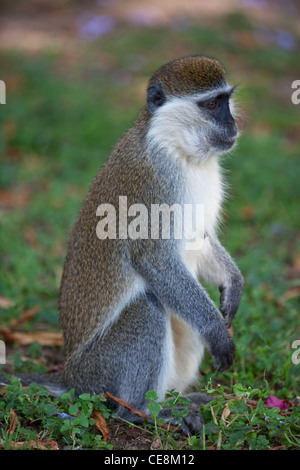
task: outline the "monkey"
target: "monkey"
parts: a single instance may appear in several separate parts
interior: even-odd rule
[[[134,124],[115,145],[110,156],[94,178],[70,235],[59,294],[59,317],[65,345],[66,359],[63,372],[50,383],[43,381],[56,395],[74,387],[76,394],[109,392],[147,413],[146,391],[155,390],[162,402],[167,391],[173,389],[193,399],[190,413],[180,425],[185,433],[200,431],[203,419],[199,416],[199,403],[206,401],[202,394],[187,394],[197,377],[206,348],[212,357],[216,370],[224,370],[232,365],[235,355],[235,346],[228,329],[238,308],[243,289],[243,277],[235,262],[220,242],[217,235],[225,192],[219,157],[231,150],[237,142],[239,131],[235,120],[234,87],[227,83],[225,68],[218,59],[202,55],[193,55],[172,60],[158,68],[148,82],[146,102]],[[169,237],[162,237],[163,225],[160,213],[156,236],[152,237],[149,228],[154,220],[151,208],[181,207],[185,206],[203,208],[203,222],[197,229],[194,243],[189,241],[195,233],[192,214],[185,216],[185,232],[181,238],[175,236],[176,220],[174,213],[170,210]],[[128,236],[129,226],[121,222],[120,196],[129,208],[146,207],[148,230],[133,231],[135,236]],[[115,208],[114,219],[118,236],[98,236],[99,222],[105,224],[110,207]],[[221,293],[219,310],[203,286],[204,281],[216,285]],[[133,421],[137,419],[120,406],[116,410],[117,416]],[[168,421],[167,411],[163,410],[161,415]]]

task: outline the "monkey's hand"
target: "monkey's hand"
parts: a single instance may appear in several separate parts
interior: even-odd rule
[[[225,324],[228,329],[230,327],[234,316],[237,311],[242,293],[243,289],[243,279],[239,272],[234,278],[232,278],[230,283],[226,286],[220,286],[219,289],[221,293],[220,300],[220,310],[223,316]]]
[[[215,369],[221,371],[229,368],[232,364],[234,360],[235,356],[235,346],[233,341],[227,329],[223,323],[223,329],[217,333],[215,331],[212,340],[208,343],[208,348],[214,360],[214,365]]]
[[[234,344],[223,319],[212,301],[206,292],[199,283],[191,274],[176,252],[171,250],[167,245],[162,245],[165,249],[164,251],[150,252],[148,257],[142,256],[135,260],[136,268],[141,276],[143,276],[161,303],[181,318],[194,329],[198,332],[214,359],[216,368],[220,370],[230,367],[234,359]]]

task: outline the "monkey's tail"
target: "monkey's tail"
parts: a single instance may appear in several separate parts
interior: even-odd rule
[[[30,373],[28,374],[16,374],[12,376],[6,375],[0,375],[0,387],[2,387],[10,384],[12,377],[17,377],[20,381],[22,386],[27,386],[34,382],[47,388],[50,393],[57,397],[58,397],[63,393],[69,391],[63,379],[63,375],[61,371],[47,374]]]

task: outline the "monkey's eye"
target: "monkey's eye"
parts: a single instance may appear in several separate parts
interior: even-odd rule
[[[210,109],[214,109],[216,106],[216,101],[214,100],[215,101],[211,101],[208,105],[208,106]]]
[[[209,100],[199,101],[198,104],[199,107],[202,108],[210,110],[215,110],[220,104],[219,99],[218,97],[210,101]]]

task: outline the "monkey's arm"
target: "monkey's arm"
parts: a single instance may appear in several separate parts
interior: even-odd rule
[[[145,279],[162,304],[184,320],[199,333],[214,359],[215,368],[219,370],[227,368],[232,364],[234,357],[234,344],[229,334],[224,321],[218,310],[198,281],[192,276],[176,252],[176,249],[170,249],[166,243],[159,249],[140,257],[134,263],[137,270]]]
[[[240,299],[242,294],[244,281],[240,272],[234,261],[226,250],[215,236],[208,236],[205,241],[206,247],[200,252],[199,259],[199,274],[200,278],[204,279],[218,286],[221,293],[220,302],[220,310],[222,313],[227,327],[229,328],[232,322],[234,316],[238,308]]]

